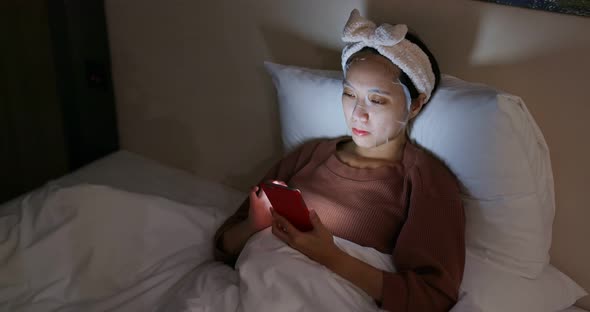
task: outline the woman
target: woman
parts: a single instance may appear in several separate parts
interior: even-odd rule
[[[408,33],[405,25],[382,25],[377,27],[354,10],[345,26],[343,40],[348,43],[341,54],[344,73],[342,102],[345,118],[353,136],[307,143],[283,159],[269,171],[263,180],[280,180],[300,189],[308,207],[314,229],[309,232],[300,232],[284,218],[273,211],[267,199],[254,187],[238,211],[221,226],[216,235],[216,258],[232,264],[250,236],[271,225],[273,234],[291,246],[364,290],[386,311],[447,311],[456,303],[463,272],[465,251],[464,241],[465,221],[457,180],[441,162],[409,141],[406,132],[407,123],[417,116],[438,85],[441,76],[436,61],[421,40]],[[391,254],[397,273],[384,272],[341,251],[333,242],[333,235]]]

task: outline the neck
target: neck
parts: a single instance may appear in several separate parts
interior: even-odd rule
[[[386,143],[378,146],[369,148],[363,147],[356,145],[353,141],[353,152],[357,155],[364,158],[375,159],[394,162],[400,161],[403,157],[403,153],[404,147],[407,141],[406,133],[402,133],[402,134]]]

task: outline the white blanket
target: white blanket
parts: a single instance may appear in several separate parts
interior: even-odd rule
[[[161,311],[372,311],[378,310],[372,299],[355,286],[281,242],[268,229],[257,234],[250,239],[238,260],[237,271],[212,259],[212,238],[215,231],[230,212],[222,207],[206,206],[193,207],[155,196],[137,194],[96,185],[80,185],[68,188],[46,188],[31,194],[18,203],[0,210],[0,311],[152,311],[157,309]],[[392,270],[390,257],[370,248],[363,248],[352,243],[336,238],[336,243],[345,250],[363,260],[385,270]]]
[[[259,233],[249,241],[237,262],[240,280],[241,307],[246,311],[376,311],[380,310],[372,298],[356,286],[282,242],[268,229]],[[340,248],[355,257],[379,269],[387,271],[394,271],[390,255],[383,254],[372,248],[362,247],[354,243],[335,237],[335,242]]]
[[[289,311],[380,311],[373,299],[360,289],[282,242],[271,233],[269,228],[254,235],[245,246],[236,264],[237,272],[222,264],[215,262],[206,263],[194,272],[192,278],[188,278],[181,291],[177,292],[173,304],[166,307],[165,311],[189,311],[194,312],[219,311],[228,312],[242,311],[246,312]],[[390,255],[383,254],[372,248],[363,247],[339,238],[335,238],[335,243],[346,252],[382,270],[393,271]]]
[[[281,242],[268,229],[253,236],[246,245],[237,263],[237,271],[212,259],[212,238],[215,231],[236,206],[224,207],[223,200],[214,204],[189,206],[156,196],[137,194],[96,185],[81,185],[68,188],[45,188],[28,195],[21,201],[0,207],[0,311],[30,312],[65,311],[262,311],[378,311],[377,307],[371,298],[355,286]],[[352,255],[380,269],[393,271],[391,259],[389,255],[335,237],[336,244]],[[477,311],[469,301],[462,300],[452,311]],[[233,198],[237,194],[226,194]]]
[[[199,264],[212,258],[212,234],[229,214],[218,207],[201,206],[197,208],[154,196],[135,194],[102,186],[82,185],[64,189],[43,189],[24,198],[21,202],[0,211],[0,311],[149,311],[160,305],[163,294]]]

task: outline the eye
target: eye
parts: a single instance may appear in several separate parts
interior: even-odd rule
[[[371,98],[370,101],[375,104],[385,104],[386,101],[384,99],[376,98]]]
[[[355,97],[355,96],[352,92],[345,90],[344,92],[343,90],[343,95],[349,97]]]

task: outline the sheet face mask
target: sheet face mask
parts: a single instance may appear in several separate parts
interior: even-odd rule
[[[387,143],[399,135],[405,128],[409,120],[411,101],[411,96],[407,86],[396,80],[393,84],[400,85],[403,89],[405,100],[404,111],[401,116],[394,116],[392,120],[388,118],[383,118],[384,114],[392,114],[391,109],[371,101],[368,95],[356,98],[353,110],[348,121],[349,129],[355,128],[370,132],[366,137],[366,142],[365,147],[376,147]],[[358,116],[369,116],[374,118],[369,118],[369,122],[371,129],[367,129],[363,122],[358,120]],[[358,139],[364,140],[362,136]]]

